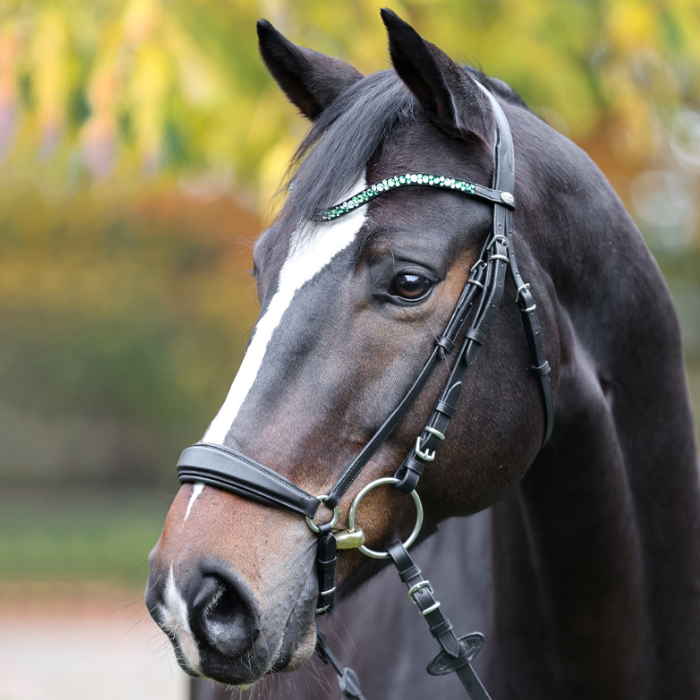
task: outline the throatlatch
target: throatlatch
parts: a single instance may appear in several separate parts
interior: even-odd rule
[[[492,188],[448,177],[414,172],[387,178],[315,217],[321,222],[334,220],[394,189],[416,186],[449,189],[494,204],[492,232],[484,243],[442,335],[437,339],[430,357],[404,397],[327,493],[313,497],[273,470],[226,446],[198,443],[185,449],[177,465],[180,482],[201,482],[304,515],[310,528],[317,534],[318,615],[334,607],[336,549],[357,548],[369,557],[392,559],[408,588],[411,601],[416,604],[442,649],[428,667],[428,672],[436,676],[455,671],[473,700],[490,700],[488,695],[469,664],[483,644],[483,636],[477,633],[457,638],[442,611],[431,586],[406,550],[417,537],[422,521],[422,505],[415,489],[427,464],[433,462],[457,408],[465,371],[475,362],[500,305],[504,290],[506,272],[509,268],[516,290],[515,300],[520,309],[533,363],[530,371],[539,382],[543,399],[545,423],[543,445],[550,438],[554,420],[553,400],[534,297],[519,273],[514,249],[512,215],[515,204],[514,148],[508,121],[496,99],[480,83],[476,83],[490,101],[497,122]],[[385,477],[367,484],[357,495],[350,509],[348,529],[340,533],[332,531],[338,519],[338,502],[406,414],[423,389],[436,366],[456,349],[462,337],[463,341],[446,384],[434,406],[429,421],[393,477]],[[385,553],[366,548],[362,531],[355,527],[355,513],[365,493],[382,484],[389,484],[412,496],[418,511],[416,526],[406,542],[391,545]],[[317,652],[321,659],[335,668],[345,697],[364,700],[354,671],[341,665],[330,650],[323,632],[319,630]],[[330,521],[317,526],[312,521],[322,501],[333,513]]]

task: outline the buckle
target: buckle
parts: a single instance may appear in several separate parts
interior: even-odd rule
[[[429,462],[434,461],[436,454],[435,450],[432,451],[432,454],[429,450],[421,451],[421,436],[418,436],[416,440],[415,452],[418,457],[424,461]]]
[[[417,604],[413,596],[418,592],[425,588],[429,590],[431,594],[434,594],[434,590],[431,583],[427,580],[423,580],[412,586],[408,591],[408,596],[411,601],[414,605],[418,605]]]

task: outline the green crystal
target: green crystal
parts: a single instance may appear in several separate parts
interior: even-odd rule
[[[471,194],[475,194],[475,186],[471,183],[455,179],[421,173],[407,173],[399,176],[392,176],[370,186],[366,189],[323,213],[317,217],[321,220],[328,221],[344,215],[357,207],[365,204],[383,192],[406,185],[415,184],[454,189]]]

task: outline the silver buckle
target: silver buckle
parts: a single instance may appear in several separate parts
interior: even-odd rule
[[[526,283],[517,288],[515,302],[517,303],[519,299],[520,295],[523,291],[530,290],[530,283]]]
[[[425,588],[429,589],[430,593],[434,595],[434,590],[431,584],[428,580],[422,580],[410,588],[408,592],[408,596],[411,601],[414,605],[418,605],[417,604],[414,598],[414,594],[420,591]]]
[[[434,461],[436,453],[434,449],[431,454],[430,450],[421,451],[421,436],[418,436],[416,440],[415,452],[418,457],[424,461],[429,462]]]
[[[487,243],[486,248],[487,250],[493,246],[497,242],[501,242],[503,246],[507,249],[509,246],[509,242],[506,236],[502,234],[495,234],[491,240]]]

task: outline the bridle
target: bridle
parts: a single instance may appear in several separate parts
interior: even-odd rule
[[[424,186],[455,190],[494,204],[492,231],[483,246],[443,332],[414,383],[388,417],[327,493],[316,498],[273,470],[229,447],[201,442],[184,449],[177,466],[180,482],[203,483],[303,515],[318,538],[316,566],[319,580],[318,615],[326,612],[334,606],[336,550],[356,548],[372,558],[392,558],[411,600],[428,623],[431,632],[442,648],[427,669],[433,676],[456,672],[473,700],[490,698],[469,664],[484,643],[479,632],[458,639],[434,595],[433,587],[406,551],[419,533],[423,513],[416,487],[427,464],[435,460],[436,453],[455,414],[465,372],[475,361],[500,305],[507,267],[510,271],[517,289],[515,300],[519,306],[533,362],[531,372],[539,381],[544,405],[545,425],[542,445],[549,439],[554,423],[553,398],[534,299],[518,268],[514,252],[512,218],[515,179],[513,142],[508,121],[499,104],[487,89],[477,83],[491,103],[497,125],[492,188],[442,176],[412,173],[386,178],[316,217],[321,221],[334,220],[390,191],[407,186]],[[350,508],[348,530],[335,534],[332,530],[338,519],[338,503],[363,469],[410,409],[438,364],[454,351],[462,334],[464,340],[446,384],[435,403],[429,421],[393,477],[385,477],[369,483],[357,494]],[[375,487],[388,484],[413,497],[418,513],[416,525],[406,542],[391,544],[385,553],[366,548],[362,530],[354,528],[357,509],[364,496]],[[330,663],[338,675],[341,689],[348,698],[363,698],[355,672],[339,664],[319,627],[317,653],[325,663]],[[312,520],[322,502],[334,512],[331,520],[316,527]],[[468,318],[472,322],[463,333]]]

